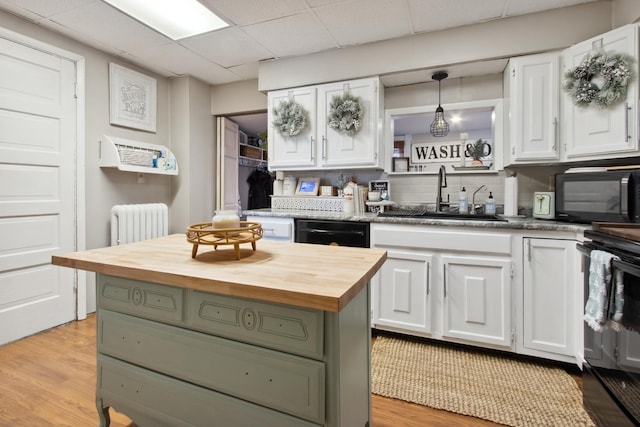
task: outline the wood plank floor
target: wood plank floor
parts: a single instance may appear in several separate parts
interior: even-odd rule
[[[0,427],[82,427],[99,425],[94,400],[96,371],[95,318],[93,314],[87,320],[75,322],[52,329],[7,345],[0,347]],[[372,399],[373,404],[372,427],[425,427],[500,426],[494,423],[470,417],[432,409],[422,406],[374,395]],[[111,410],[111,427],[135,427],[127,417]]]

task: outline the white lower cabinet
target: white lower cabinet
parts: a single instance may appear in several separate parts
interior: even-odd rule
[[[564,362],[581,364],[583,347],[582,327],[583,299],[583,280],[580,256],[575,246],[582,232],[524,230],[462,227],[447,227],[372,223],[371,228],[371,246],[387,250],[388,259],[372,281],[372,326],[378,329],[502,350]],[[619,348],[628,363],[640,363],[640,344],[626,343]]]
[[[511,322],[511,263],[510,259],[491,257],[441,255],[441,262],[444,269],[443,274],[443,328],[442,333],[444,337],[491,344],[503,347],[510,347],[512,339]]]
[[[547,357],[551,354],[556,358],[562,360],[573,361],[577,350],[576,341],[581,323],[578,317],[581,311],[582,303],[580,288],[582,284],[579,268],[580,257],[576,249],[576,240],[569,240],[524,237],[523,242],[523,283],[522,306],[523,325],[522,338],[522,353]]]
[[[420,253],[388,249],[386,262],[376,279],[377,303],[374,309],[375,317],[374,322],[378,325],[402,329],[427,334],[431,334],[431,318],[432,314],[431,303],[431,268],[433,256],[427,253]]]
[[[373,326],[378,329],[387,330],[493,348],[512,350],[511,337],[511,238],[509,234],[484,230],[476,232],[470,229],[386,224],[371,224],[371,246],[388,250],[388,259],[372,282]]]

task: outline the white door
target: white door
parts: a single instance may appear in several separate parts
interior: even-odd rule
[[[50,262],[53,254],[75,251],[76,137],[75,64],[69,60],[0,38],[0,141],[0,259],[0,345],[74,319],[76,314],[75,270],[52,266]]]
[[[239,128],[237,124],[230,120],[225,118],[219,118],[217,123],[218,133],[218,158],[220,174],[219,175],[217,201],[217,209],[224,210],[237,210],[239,198],[238,179],[238,153],[239,147],[238,136]]]

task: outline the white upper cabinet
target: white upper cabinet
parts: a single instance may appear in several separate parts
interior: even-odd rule
[[[379,78],[376,77],[294,89],[269,92],[268,97],[269,108],[268,112],[269,130],[269,168],[273,170],[301,170],[341,168],[382,168],[384,164],[380,145],[383,141],[381,136],[383,117],[383,90]],[[359,97],[364,114],[361,128],[353,134],[331,128],[328,118],[333,98],[345,93]],[[308,113],[307,127],[296,136],[283,136],[273,125],[274,109],[287,100],[293,100],[302,106]]]
[[[630,24],[577,44],[565,50],[563,56],[563,70],[566,71],[578,66],[591,51],[600,49],[606,52],[626,54],[636,59],[632,66],[635,76],[628,87],[626,100],[622,102],[604,109],[576,106],[568,93],[562,93],[563,119],[564,161],[571,161],[638,156],[638,63],[638,24]],[[593,79],[598,85],[602,85],[601,77]]]
[[[510,59],[508,72],[510,100],[510,150],[505,156],[508,163],[530,163],[556,161],[560,160],[559,137],[560,81],[559,77],[560,53],[554,52],[520,57]]]
[[[382,90],[380,88],[380,82],[378,78],[364,79],[347,82],[324,85],[318,88],[318,130],[321,141],[320,146],[321,152],[320,165],[328,168],[351,167],[367,167],[382,168],[383,164],[380,158],[382,153],[379,144],[382,140],[380,133],[382,128],[383,114]],[[330,127],[328,117],[330,113],[332,99],[337,96],[343,96],[344,92],[360,98],[362,102],[364,115],[361,129],[353,135]]]
[[[303,167],[313,167],[316,163],[316,97],[317,91],[315,87],[308,87],[296,89],[268,92],[268,126],[269,156],[269,169],[291,169]],[[273,124],[274,118],[274,109],[285,101],[293,101],[302,106],[308,115],[306,128],[294,136],[285,136],[278,131]]]

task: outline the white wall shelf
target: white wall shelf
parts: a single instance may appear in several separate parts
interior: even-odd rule
[[[122,171],[142,173],[146,173],[170,175],[178,175],[179,169],[177,161],[174,155],[166,146],[155,144],[151,144],[104,135],[100,142],[100,167],[116,168]],[[154,155],[156,160],[154,166]]]

